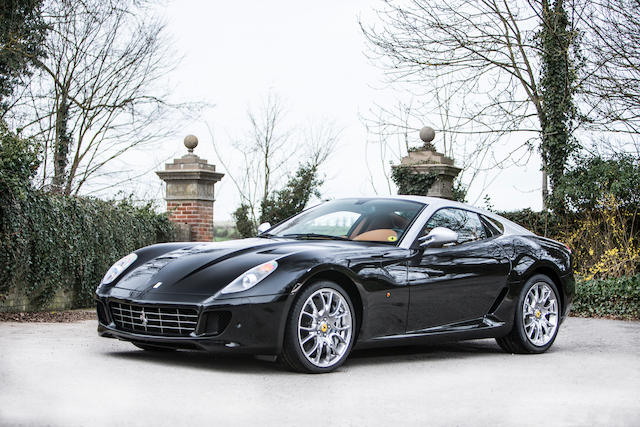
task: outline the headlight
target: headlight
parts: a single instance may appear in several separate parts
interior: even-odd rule
[[[252,268],[241,275],[220,291],[221,294],[228,294],[243,291],[251,288],[265,278],[276,269],[278,265],[277,261],[273,260]]]
[[[137,259],[137,255],[134,253],[132,253],[119,260],[114,264],[111,267],[107,272],[102,280],[101,284],[108,284],[112,282],[125,270]]]

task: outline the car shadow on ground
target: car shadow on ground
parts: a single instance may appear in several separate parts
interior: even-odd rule
[[[104,353],[106,356],[134,361],[139,361],[160,364],[165,366],[169,365],[176,367],[188,368],[202,370],[222,371],[252,374],[278,373],[285,374],[289,373],[285,369],[278,364],[267,360],[261,360],[252,356],[239,354],[235,355],[223,355],[215,354],[199,351],[190,351],[186,350],[159,352],[147,351],[133,348],[129,351],[121,351]]]
[[[386,347],[353,351],[347,362],[351,365],[366,365],[390,363],[397,361],[402,362],[455,359],[471,357],[484,357],[504,353],[493,340],[476,340],[472,341],[465,341],[426,345],[416,345],[393,347]]]
[[[262,373],[269,373],[273,375],[281,375],[293,374],[282,365],[272,360],[264,360],[247,355],[222,355],[196,351],[147,351],[133,348],[129,351],[120,351],[104,353],[109,357],[183,367],[202,370],[211,370],[251,374]],[[357,350],[353,352],[344,364],[348,367],[405,363],[420,361],[456,359],[472,357],[490,357],[496,354],[505,354],[493,340],[477,340],[433,345],[416,345]]]

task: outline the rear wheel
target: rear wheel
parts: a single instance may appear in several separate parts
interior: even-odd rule
[[[553,343],[558,333],[560,317],[560,303],[558,291],[552,280],[544,275],[535,275],[526,282],[520,294],[516,311],[513,328],[507,336],[496,339],[501,348],[508,352],[515,353],[541,353],[547,350]]]
[[[281,359],[290,368],[299,372],[316,373],[321,373],[333,371],[345,361],[353,345],[355,334],[355,312],[351,301],[346,291],[336,283],[325,281],[315,283],[301,291],[293,305],[286,325],[285,338]]]

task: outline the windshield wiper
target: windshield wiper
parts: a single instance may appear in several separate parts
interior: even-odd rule
[[[264,232],[266,233],[261,233],[256,236],[256,237],[261,238],[265,238],[280,237],[273,234],[268,233]]]
[[[295,234],[286,234],[281,237],[285,237],[299,239],[323,239],[340,240],[349,241],[351,240],[345,237],[330,235],[314,233],[299,233]]]

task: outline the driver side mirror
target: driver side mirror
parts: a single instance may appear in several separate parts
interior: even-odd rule
[[[262,223],[258,226],[257,231],[258,234],[261,234],[265,232],[271,228],[271,224],[267,222],[263,223]]]
[[[446,244],[453,243],[457,242],[458,238],[458,233],[452,230],[445,227],[435,227],[425,236],[419,238],[420,246],[422,248],[437,247],[441,247]]]

